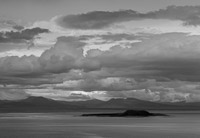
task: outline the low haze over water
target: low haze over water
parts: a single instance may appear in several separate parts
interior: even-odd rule
[[[165,117],[132,117],[128,118],[122,117],[123,118],[115,117],[83,117],[79,116],[83,113],[76,112],[64,113],[0,113],[0,137],[3,138],[61,138],[148,138],[187,138],[200,138],[200,122],[199,118],[200,112],[198,111],[183,111],[185,112],[177,111],[163,111],[161,112],[166,113],[171,116]]]

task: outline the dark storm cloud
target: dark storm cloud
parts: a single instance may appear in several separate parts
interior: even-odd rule
[[[34,37],[42,33],[47,33],[51,32],[47,29],[45,29],[37,27],[38,28],[24,29],[20,31],[12,31],[0,32],[0,43],[23,43],[34,39]],[[18,29],[18,30],[22,28],[23,27],[17,26],[13,26]]]
[[[132,17],[140,17],[140,14],[134,11],[130,10],[128,11],[118,11],[114,12],[98,11],[91,12],[84,14],[74,15],[70,15],[62,17],[59,19],[58,20],[58,24],[59,24],[64,27],[70,28],[81,29],[100,29],[106,27],[107,27],[112,24],[112,23],[125,21],[132,20]]]
[[[132,10],[124,10],[111,12],[109,11],[96,11],[85,13],[86,14],[70,15],[64,16],[57,19],[57,22],[60,26],[68,28],[79,29],[101,29],[107,27],[108,27],[113,24],[116,23],[124,22],[133,20],[154,19],[161,19],[178,20],[183,21],[184,26],[185,25],[191,25],[195,26],[200,25],[200,6],[170,6],[165,9],[161,9],[157,11],[155,11],[144,13],[140,13],[136,11]]]

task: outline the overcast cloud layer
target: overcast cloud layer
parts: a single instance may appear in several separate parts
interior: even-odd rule
[[[198,33],[200,22],[199,16],[200,12],[200,6],[170,6],[165,9],[144,13],[137,12],[133,10],[109,11],[96,11],[83,14],[74,15],[58,16],[49,21],[39,21],[28,27],[26,26],[22,27],[14,22],[1,22],[7,25],[0,31],[0,85],[0,99],[5,99],[12,100],[23,99],[31,95],[38,96],[42,96],[58,100],[86,100],[96,98],[104,100],[111,98],[122,98],[133,97],[145,100],[153,101],[170,102],[185,101],[189,102],[200,101],[200,46],[200,36]],[[196,36],[193,32],[197,32]],[[12,27],[8,28],[9,24]]]

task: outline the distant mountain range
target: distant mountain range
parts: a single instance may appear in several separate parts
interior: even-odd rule
[[[96,99],[85,101],[75,101],[71,102],[61,101],[57,101],[41,97],[30,97],[28,98],[23,100],[13,101],[8,101],[4,100],[0,101],[0,112],[59,112],[72,111],[93,110],[125,110],[129,109],[144,110],[200,110],[200,102],[190,103],[183,102],[171,103],[164,103],[145,101],[133,98],[121,99],[112,99],[108,101],[101,101]]]

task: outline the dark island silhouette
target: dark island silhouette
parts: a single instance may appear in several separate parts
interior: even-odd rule
[[[125,112],[119,113],[108,113],[92,114],[82,114],[82,116],[90,116],[105,117],[142,117],[157,116],[167,116],[169,115],[158,113],[151,113],[145,110],[126,110]]]

